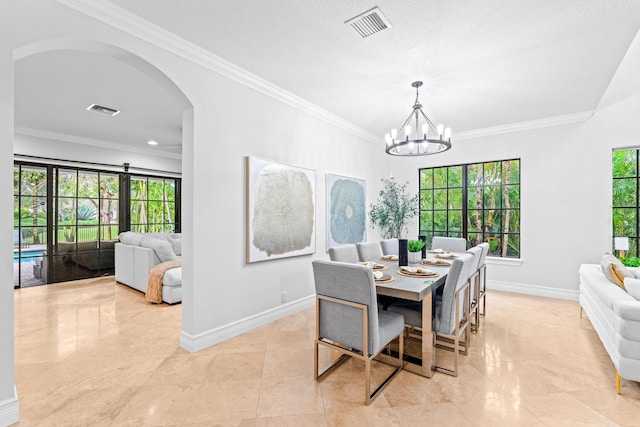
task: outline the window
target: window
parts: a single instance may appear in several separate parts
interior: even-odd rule
[[[130,206],[131,230],[139,232],[170,232],[179,231],[177,227],[178,223],[176,216],[176,190],[178,187],[178,180],[169,178],[148,177],[140,176],[131,176],[131,199]]]
[[[638,195],[639,175],[638,171],[639,153],[638,149],[613,150],[613,169],[612,173],[613,177],[612,190],[612,236],[629,236],[629,249],[625,255],[629,257],[638,257],[638,214],[640,206],[638,202]]]
[[[427,242],[431,242],[433,236],[465,237],[470,247],[485,241],[489,243],[491,256],[520,258],[520,159],[509,160],[419,169],[420,210],[419,219],[419,234],[427,236]]]
[[[14,287],[30,286],[100,276],[114,273],[114,246],[120,231],[130,230],[150,232],[163,231],[180,231],[180,178],[132,175],[125,173],[15,161],[14,166]]]

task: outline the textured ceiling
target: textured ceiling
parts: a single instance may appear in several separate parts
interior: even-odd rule
[[[640,25],[640,0],[495,0],[473,1],[464,0],[380,1],[373,3],[357,0],[280,0],[276,2],[249,0],[111,0],[111,2],[333,113],[382,138],[391,127],[399,127],[409,112],[415,96],[410,82],[422,79],[421,100],[432,121],[448,125],[457,133],[595,110]],[[60,58],[51,53],[16,62],[16,125],[72,133],[125,143],[144,145],[156,132],[174,145],[179,138],[183,100],[166,97],[143,77],[104,58],[68,54]],[[343,22],[377,5],[390,21],[392,28],[364,39]],[[89,119],[88,112],[72,110],[89,102],[100,102],[123,109],[118,128],[100,127],[102,117]],[[30,107],[39,102],[47,107],[39,118]],[[125,121],[125,109],[135,114],[133,121]],[[44,113],[59,112],[55,121]],[[107,68],[107,76],[97,71]]]
[[[318,105],[373,133],[382,135],[392,127],[398,127],[409,112],[413,99],[412,80],[424,80],[421,97],[427,113],[436,122],[444,122],[456,131],[466,131],[586,111],[595,109],[631,41],[640,28],[640,0],[494,0],[486,1],[450,0],[392,1],[328,0],[318,1],[282,0],[275,2],[248,0],[221,1],[195,0],[178,2],[171,0],[112,0],[117,4]],[[378,5],[394,27],[366,39],[362,38],[343,21]]]

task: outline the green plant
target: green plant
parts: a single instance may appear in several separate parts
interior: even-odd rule
[[[426,243],[421,240],[409,240],[407,243],[407,249],[409,249],[409,252],[420,252]]]
[[[96,218],[97,216],[97,212],[96,208],[90,205],[84,203],[79,206],[77,214],[77,219],[80,220],[91,220]]]
[[[624,257],[620,259],[623,264],[624,265],[628,267],[640,267],[640,258],[636,257]]]
[[[397,183],[393,177],[386,179],[381,179],[385,187],[380,191],[377,203],[370,205],[369,211],[372,227],[377,225],[380,228],[382,237],[386,239],[391,238],[400,238],[405,230],[407,220],[415,217],[418,213],[418,201],[419,199],[417,194],[412,197],[407,194],[406,189],[408,182],[401,184]]]
[[[407,243],[408,251],[411,252],[420,252],[425,245],[425,242],[421,240],[408,240],[408,245]]]

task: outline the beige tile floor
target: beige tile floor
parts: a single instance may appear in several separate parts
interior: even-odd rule
[[[328,426],[421,426],[479,426],[640,425],[640,383],[622,380],[622,395],[615,394],[615,370],[586,316],[580,320],[578,303],[488,291],[488,312],[479,333],[473,336],[469,356],[462,358],[459,378],[436,373],[431,380],[402,371],[370,407],[362,405],[362,364],[351,360],[320,382],[313,381],[313,359],[314,309],[309,309],[192,355],[178,346],[182,306],[148,305],[142,295],[109,277],[17,290],[15,294],[15,367],[22,426]]]

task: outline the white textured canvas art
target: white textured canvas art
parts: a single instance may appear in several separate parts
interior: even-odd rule
[[[366,241],[366,185],[364,180],[326,173],[327,239],[327,248],[348,244],[353,244]]]
[[[315,253],[315,171],[274,162],[253,157],[247,157],[247,226],[246,259],[248,263]]]

